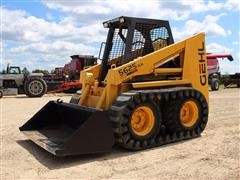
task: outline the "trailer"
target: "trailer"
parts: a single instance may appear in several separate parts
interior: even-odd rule
[[[93,56],[89,55],[73,55],[69,57],[71,57],[71,61],[68,63],[63,66],[65,67],[56,67],[54,71],[54,73],[44,75],[44,79],[47,83],[48,87],[48,93],[66,92],[70,92],[71,93],[75,92],[81,88],[81,85],[79,81],[80,77],[80,71],[86,68],[97,64],[97,58]]]
[[[231,87],[229,86],[236,85],[239,89],[240,85],[240,74],[238,71],[238,73],[226,75],[223,79],[224,88]]]
[[[81,88],[81,84],[80,81],[62,81],[64,82],[60,82],[56,87],[55,90],[49,91],[48,90],[48,94],[54,93],[65,92],[75,92]]]

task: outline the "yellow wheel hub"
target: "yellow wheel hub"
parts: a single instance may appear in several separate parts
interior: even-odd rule
[[[188,128],[192,127],[197,122],[199,114],[198,106],[197,106],[196,102],[195,102],[191,100],[187,101],[186,101],[181,108],[180,113],[180,118],[182,125]]]
[[[134,133],[139,136],[145,136],[153,129],[155,120],[154,115],[151,109],[147,106],[141,106],[137,108],[136,108],[132,114],[131,119],[131,127]]]

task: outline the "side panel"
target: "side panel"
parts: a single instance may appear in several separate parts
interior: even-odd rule
[[[183,79],[189,79],[191,83],[193,88],[199,90],[205,97],[208,102],[208,74],[207,69],[205,41],[205,37],[204,33],[202,33],[197,36],[194,36],[186,41],[185,50],[184,60],[183,69]]]

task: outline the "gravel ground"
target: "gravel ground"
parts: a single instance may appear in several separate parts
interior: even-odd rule
[[[55,95],[46,95],[41,98],[28,98],[22,95],[15,97],[5,97],[0,100],[0,114],[1,122],[0,126],[1,138],[0,140],[1,144],[1,166],[0,179],[225,179],[227,180],[240,179],[240,153],[239,149],[240,139],[240,128],[239,124],[240,118],[240,90],[236,88],[221,90],[217,92],[210,92],[210,111],[209,122],[201,137],[190,140],[167,145],[139,152],[129,152],[119,149],[114,149],[111,153],[96,155],[86,155],[57,158],[42,149],[27,139],[24,135],[19,132],[18,127],[22,125],[45,104],[50,100],[54,100],[61,98],[68,103],[70,96],[61,94]]]

